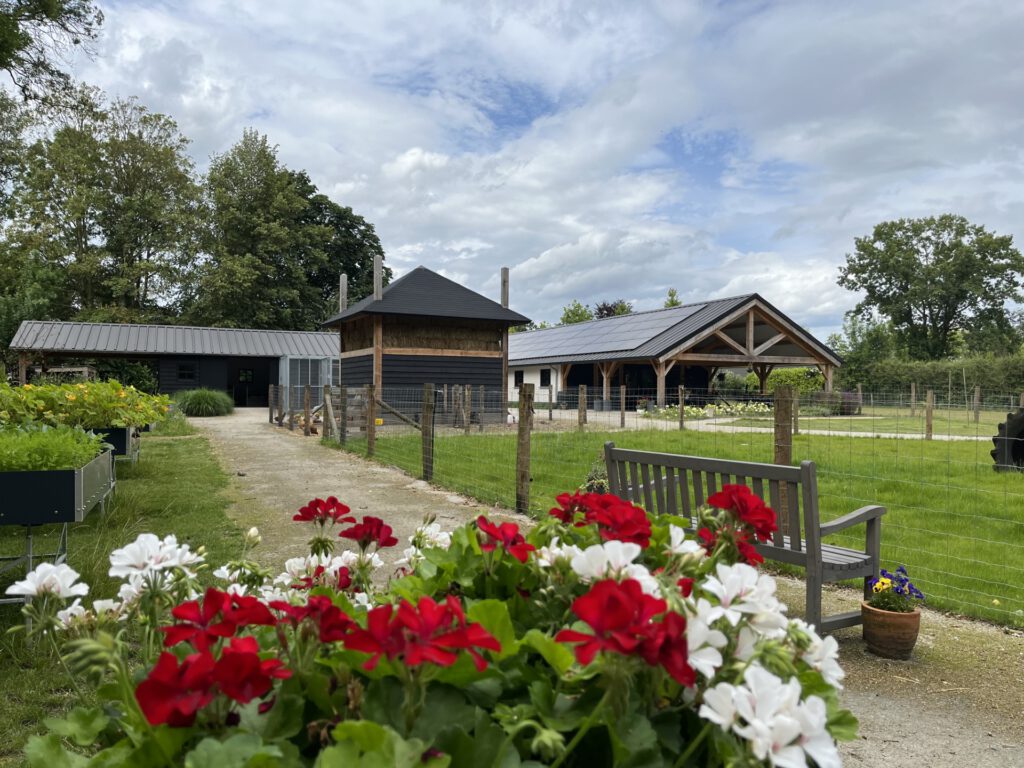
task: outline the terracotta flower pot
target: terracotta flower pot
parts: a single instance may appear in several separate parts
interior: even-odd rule
[[[897,612],[884,610],[872,607],[866,601],[862,601],[863,637],[870,652],[886,658],[899,659],[909,659],[919,633],[921,612],[919,606],[910,612]]]

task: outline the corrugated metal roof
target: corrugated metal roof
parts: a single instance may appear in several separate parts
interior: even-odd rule
[[[305,357],[330,357],[338,353],[338,338],[335,333],[156,325],[69,322],[61,321],[23,321],[10,344],[11,349],[21,351],[104,354],[274,357],[288,356]]]
[[[323,325],[329,327],[338,325],[340,321],[364,314],[397,314],[501,321],[511,325],[528,324],[529,318],[503,307],[498,303],[420,265],[383,288],[381,301],[375,301],[371,295],[352,305],[348,309],[329,318]]]
[[[784,315],[757,294],[739,296],[584,322],[565,326],[513,334],[509,338],[509,364],[520,366],[526,365],[605,361],[655,358],[679,346],[746,304],[758,301],[792,326],[805,341],[826,356],[839,362],[838,355]]]

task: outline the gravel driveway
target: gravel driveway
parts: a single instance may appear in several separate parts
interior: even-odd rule
[[[843,701],[861,721],[860,739],[842,746],[845,765],[867,768],[941,768],[966,765],[975,768],[1024,768],[1024,633],[926,611],[914,659],[906,662],[883,661],[865,652],[857,627],[836,632],[847,676]],[[488,508],[465,498],[432,487],[401,472],[321,445],[317,439],[269,425],[265,409],[241,409],[231,416],[193,420],[211,442],[224,467],[234,478],[232,515],[243,527],[259,526],[264,541],[256,553],[267,566],[278,568],[286,558],[305,554],[308,530],[290,520],[296,509],[311,498],[335,495],[359,514],[376,514],[393,526],[402,544],[426,514],[434,514],[444,528],[451,529],[485,513],[492,517],[517,519],[506,510]],[[779,578],[782,597],[795,609],[802,605],[803,584],[798,580]],[[825,597],[826,611],[834,604],[856,605],[857,596],[849,590],[829,590]],[[393,560],[400,557],[401,546],[386,551]]]

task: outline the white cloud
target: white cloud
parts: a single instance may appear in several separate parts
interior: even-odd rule
[[[107,20],[98,60],[80,65],[80,75],[117,95],[137,95],[151,108],[171,114],[191,138],[198,165],[230,146],[250,124],[267,134],[289,166],[306,169],[320,188],[373,222],[397,273],[424,264],[491,296],[497,295],[499,266],[512,266],[512,305],[535,319],[557,320],[564,302],[627,298],[639,308],[659,307],[670,285],[687,301],[755,290],[821,335],[835,329],[857,298],[835,286],[836,270],[855,239],[881,220],[954,211],[1001,233],[1024,236],[1024,62],[1017,51],[1024,32],[1024,6],[992,1],[825,4],[804,0],[774,4],[714,4],[665,0],[645,2],[360,2],[251,3],[238,0],[186,0],[173,4],[104,3]]]

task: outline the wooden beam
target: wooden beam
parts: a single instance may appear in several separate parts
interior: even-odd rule
[[[373,346],[364,348],[340,353],[339,357],[342,359],[371,355],[375,352]]]
[[[382,267],[382,255],[379,251],[374,254],[373,273],[374,301],[382,301],[383,282]]]
[[[19,384],[23,386],[27,383],[27,376],[29,361],[29,354],[21,351],[18,356],[18,376]]]
[[[561,382],[560,390],[563,390],[567,388],[567,382],[569,373],[572,367],[572,363],[566,363],[562,364],[560,372],[560,384]]]
[[[373,329],[374,335],[373,358],[373,383],[377,393],[381,393],[383,384],[382,379],[383,334],[382,325],[383,318],[379,315],[374,315],[374,325]]]
[[[746,349],[744,350],[747,354],[754,355],[754,333],[755,321],[753,307],[752,307],[747,311],[746,322]]]
[[[716,363],[730,365],[734,367],[744,367],[756,363],[769,363],[775,365],[801,365],[812,366],[817,364],[821,361],[812,357],[786,356],[772,357],[768,359],[749,356],[731,355],[708,353],[681,353],[674,356],[673,360],[681,362],[695,362]]]
[[[786,333],[779,333],[753,350],[753,355],[758,356],[762,355],[766,350],[789,337]]]
[[[502,396],[502,409],[506,408],[508,401],[509,339],[508,327],[504,327],[502,337],[502,376],[501,380]],[[508,267],[502,267],[500,272],[501,292],[501,304],[503,308],[508,308],[509,304],[509,274],[510,272]],[[481,427],[484,421],[481,418]]]
[[[348,283],[346,274],[342,273],[339,277],[339,313],[345,311],[348,306]]]
[[[714,336],[724,342],[740,354],[746,354],[748,350],[747,350],[741,345],[726,334],[720,330],[715,329]]]
[[[659,408],[664,408],[666,404],[666,362],[658,360],[653,360],[652,365],[654,366],[657,378],[656,403]]]
[[[499,358],[503,357],[503,352],[498,350],[463,350],[420,348],[389,347],[383,349],[383,354],[394,355],[425,356],[462,357],[476,357]]]

